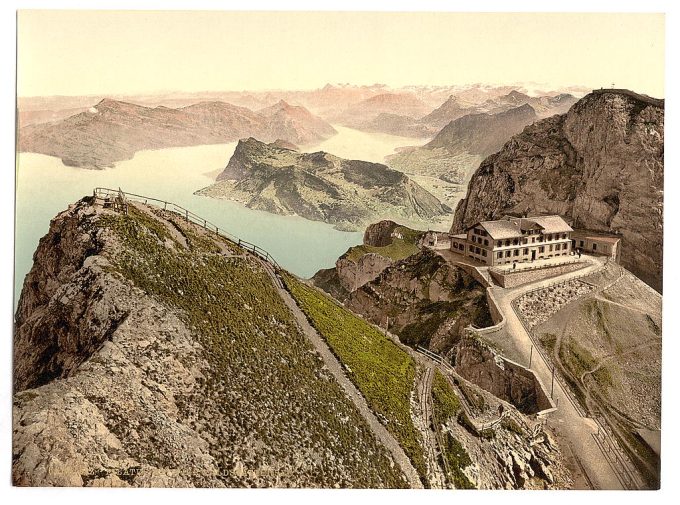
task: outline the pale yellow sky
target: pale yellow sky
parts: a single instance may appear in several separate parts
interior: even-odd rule
[[[383,83],[396,87],[408,84],[445,84],[540,82],[554,86],[579,85],[594,87],[625,87],[657,97],[664,97],[664,16],[660,14],[615,14],[391,13],[107,11],[19,11],[18,21],[18,96],[135,94],[162,91],[210,91],[252,89],[309,89],[340,82],[359,84]]]

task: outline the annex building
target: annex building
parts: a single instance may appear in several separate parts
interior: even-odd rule
[[[572,240],[571,235],[574,230],[558,215],[521,218],[506,216],[499,220],[478,222],[467,229],[465,234],[451,235],[451,250],[491,266],[525,262],[570,255],[572,251]]]

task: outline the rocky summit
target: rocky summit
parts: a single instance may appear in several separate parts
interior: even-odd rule
[[[132,203],[126,216],[94,205],[85,198],[57,216],[36,251],[34,266],[26,279],[17,310],[14,342],[13,483],[20,486],[251,487],[405,487],[403,474],[315,352],[277,291],[261,262],[232,243],[182,220],[179,216]]]
[[[440,203],[438,199],[402,173],[391,169],[384,165],[364,161],[343,159],[325,152],[303,153],[274,144],[267,144],[251,138],[241,140],[223,172],[219,174],[216,183],[196,193],[205,196],[235,200],[244,203],[247,207],[284,215],[295,214],[308,219],[329,223],[342,230],[358,230],[369,222],[382,217],[394,217],[406,222],[426,223],[433,218],[448,214],[451,210]]]
[[[477,221],[501,218],[505,214],[524,215],[559,214],[572,221],[574,227],[620,235],[622,239],[621,264],[660,292],[662,285],[663,163],[664,145],[664,101],[623,90],[605,89],[592,92],[576,103],[566,114],[554,116],[532,124],[505,144],[501,150],[485,159],[471,178],[466,197],[458,203],[451,231],[458,232]]]

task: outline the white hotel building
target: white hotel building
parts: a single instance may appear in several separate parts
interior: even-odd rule
[[[525,262],[570,255],[572,248],[571,234],[574,230],[558,215],[521,218],[507,216],[495,221],[481,221],[468,228],[466,234],[451,235],[451,250],[491,266]]]

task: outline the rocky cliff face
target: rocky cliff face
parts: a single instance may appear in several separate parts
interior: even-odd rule
[[[82,201],[57,216],[37,249],[34,267],[27,276],[17,310],[14,342],[13,483],[24,486],[284,486],[403,487],[403,477],[334,379],[323,367],[258,261],[243,255],[239,249],[168,213],[134,205],[127,216]]]
[[[364,233],[363,244],[351,248],[342,255],[336,262],[335,268],[319,270],[312,278],[312,282],[318,287],[330,294],[339,301],[344,301],[349,293],[356,290],[368,282],[374,280],[390,265],[418,251],[418,242],[423,232],[404,227],[391,220],[384,220],[368,226]]]
[[[372,224],[367,227],[364,233],[363,240],[364,245],[375,247],[384,247],[390,245],[393,241],[393,233],[399,225],[395,222],[390,220],[384,220]]]
[[[508,361],[475,338],[463,338],[456,347],[454,360],[456,371],[463,377],[497,397],[509,402],[522,412],[528,414],[533,414],[553,407],[538,381],[531,372],[515,364]]]
[[[390,169],[384,165],[356,160],[346,160],[324,152],[303,153],[260,142],[252,138],[239,141],[233,156],[215,184],[196,193],[202,195],[239,201],[249,207],[279,214],[296,214],[311,220],[324,221],[344,230],[355,230],[380,217],[399,217],[402,221],[423,223],[435,217],[447,214],[451,210],[444,206],[432,195],[402,173]]]
[[[507,142],[500,151],[484,160],[471,179],[466,197],[458,205],[451,230],[457,232],[479,220],[500,218],[503,214],[525,215],[548,213],[560,214],[572,221],[575,227],[622,235],[621,264],[657,290],[661,290],[662,266],[664,113],[663,100],[656,100],[624,90],[603,90],[593,92],[582,99],[565,114],[540,121],[530,126]]]
[[[335,130],[327,123],[302,107],[293,107],[282,101],[258,112],[219,101],[203,102],[176,109],[162,106],[147,107],[105,98],[96,105],[83,112],[52,123],[29,125],[19,131],[19,150],[26,152],[34,152],[59,157],[67,165],[86,168],[103,168],[113,166],[115,162],[132,158],[138,150],[225,143],[251,135],[268,142],[279,139],[296,144],[317,142],[336,134]]]
[[[389,324],[390,331],[398,335],[401,341],[414,347],[417,343],[443,354],[448,353],[458,341],[466,327],[471,323],[478,327],[484,327],[491,324],[484,288],[464,271],[448,263],[440,256],[429,250],[423,250],[385,268],[378,277],[350,293],[345,303],[346,307],[378,325]]]

